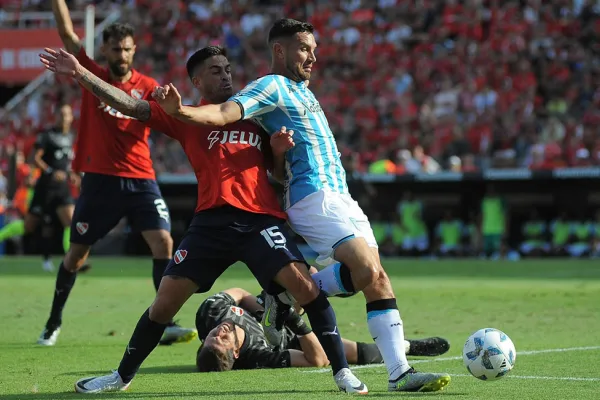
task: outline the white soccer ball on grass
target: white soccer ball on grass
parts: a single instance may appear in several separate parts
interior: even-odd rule
[[[507,335],[501,331],[493,328],[485,328],[477,331],[468,338],[463,349],[463,358],[464,364],[468,371],[476,378],[487,381],[500,379],[505,376],[513,369],[516,359],[516,351],[513,343]]]

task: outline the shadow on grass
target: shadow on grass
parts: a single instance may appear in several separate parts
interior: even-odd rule
[[[185,397],[196,398],[222,396],[233,396],[242,399],[257,398],[262,395],[266,395],[281,394],[282,396],[294,394],[320,394],[324,396],[331,393],[323,390],[283,390],[279,391],[267,390],[249,390],[237,389],[234,391],[189,391],[185,392],[179,391],[155,393],[130,391],[124,392],[93,394],[93,399],[112,399],[116,398],[135,399],[146,399],[170,397]],[[72,393],[24,393],[26,394],[0,395],[0,399],[5,400],[37,400],[84,399],[90,399],[90,394]]]
[[[248,390],[238,389],[234,391],[190,391],[184,392],[180,391],[155,393],[130,391],[131,392],[104,393],[92,395],[94,399],[113,399],[117,397],[127,399],[146,399],[170,397],[184,397],[197,398],[223,396],[239,397],[241,399],[256,398],[262,395],[281,395],[281,396],[297,394],[318,394],[326,398],[330,398],[337,395],[346,397],[346,393],[338,393],[325,390]],[[25,393],[27,394],[0,395],[0,399],[5,400],[50,400],[73,399],[89,399],[91,395],[76,393]],[[402,398],[422,398],[430,396],[467,396],[466,393],[449,392],[435,393],[401,393]],[[369,392],[369,397],[389,397],[394,394],[387,392]]]
[[[193,373],[201,375],[197,370],[195,365],[174,365],[172,366],[167,366],[145,367],[140,368],[139,374],[167,374],[171,373],[184,374],[189,374]],[[59,375],[64,376],[72,376],[81,378],[88,376],[95,376],[106,375],[111,371],[105,370],[89,370],[87,371],[74,371],[66,372]]]

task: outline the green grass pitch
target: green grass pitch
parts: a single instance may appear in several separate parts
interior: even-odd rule
[[[524,261],[516,263],[476,261],[451,261],[389,260],[384,262],[395,289],[407,337],[444,336],[452,342],[450,352],[437,358],[415,360],[413,366],[424,371],[445,371],[453,375],[451,384],[441,394],[389,394],[386,390],[386,373],[383,365],[355,369],[355,373],[370,387],[370,395],[379,398],[406,398],[442,396],[459,399],[597,399],[600,380],[600,261]],[[0,399],[83,399],[91,396],[73,393],[73,384],[77,379],[96,374],[104,374],[117,367],[131,333],[139,317],[152,301],[151,260],[143,258],[95,258],[90,273],[80,276],[66,307],[62,333],[56,347],[44,348],[34,344],[48,316],[55,276],[42,271],[38,258],[0,258]],[[336,391],[330,373],[311,369],[262,370],[204,374],[194,373],[194,357],[198,343],[158,347],[143,366],[127,392],[93,395],[92,398],[161,399],[320,399],[346,396]],[[472,332],[485,327],[499,328],[510,336],[517,349],[516,366],[507,378],[493,382],[483,382],[469,376],[459,357],[465,340]],[[364,303],[360,295],[349,299],[332,299],[342,334],[349,339],[369,341]],[[258,285],[243,266],[234,266],[217,282],[214,291],[236,286],[258,292]],[[195,310],[206,295],[195,295],[177,316],[183,326],[193,326]]]

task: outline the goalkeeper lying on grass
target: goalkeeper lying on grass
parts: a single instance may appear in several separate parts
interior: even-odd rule
[[[225,371],[236,369],[303,367],[323,367],[330,364],[316,337],[299,314],[291,310],[286,319],[284,345],[280,348],[271,347],[266,340],[260,321],[264,310],[261,304],[261,299],[240,288],[231,288],[207,298],[200,306],[196,315],[196,327],[202,344],[197,353],[196,364],[200,372]],[[380,363],[384,362],[375,343],[362,343],[343,339],[346,355],[349,363],[358,365]],[[418,340],[405,340],[406,354],[416,356],[437,356],[449,351],[449,342],[442,338],[435,337]]]

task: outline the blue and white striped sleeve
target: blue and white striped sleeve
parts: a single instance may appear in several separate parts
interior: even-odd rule
[[[230,98],[230,101],[236,102],[240,107],[242,111],[242,119],[248,119],[268,113],[277,108],[280,98],[277,81],[272,75],[267,75],[252,82],[239,92]]]

